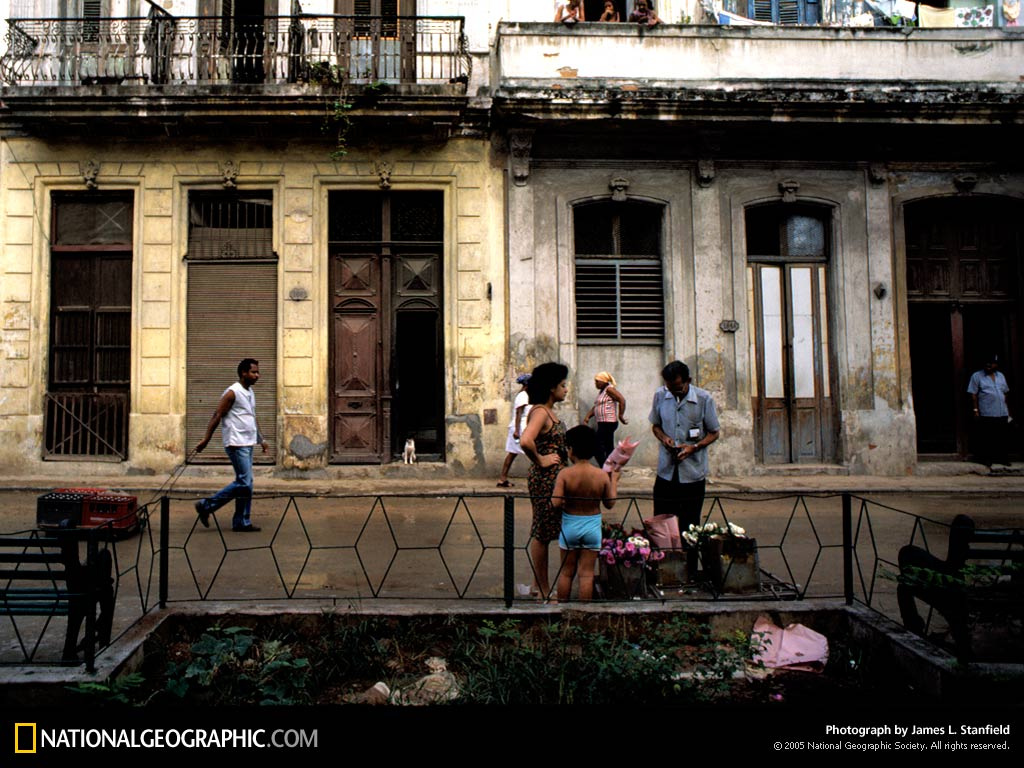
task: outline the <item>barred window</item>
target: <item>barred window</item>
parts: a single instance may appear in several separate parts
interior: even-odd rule
[[[662,270],[662,206],[638,201],[583,203],[574,207],[575,294],[576,300],[576,337],[579,342],[604,343],[661,344],[664,337],[664,296]]]

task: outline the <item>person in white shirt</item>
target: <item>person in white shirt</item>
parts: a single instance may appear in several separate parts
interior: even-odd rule
[[[217,426],[222,424],[222,438],[224,447],[236,475],[235,480],[212,497],[200,499],[194,504],[200,523],[208,528],[210,515],[231,500],[235,499],[235,511],[232,521],[232,530],[236,532],[256,532],[261,529],[251,523],[251,505],[253,488],[252,458],[254,445],[259,444],[265,454],[268,450],[268,446],[259,429],[255,411],[255,396],[251,388],[260,378],[258,361],[251,358],[244,358],[237,367],[239,381],[225,390],[216,410],[209,423],[204,437],[196,446],[196,453],[202,452],[208,444]]]
[[[516,380],[521,386],[520,392],[515,396],[512,417],[509,425],[506,443],[506,455],[498,482],[497,487],[506,488],[515,485],[508,480],[508,474],[516,457],[524,453],[520,445],[520,437],[528,416],[530,408],[526,386],[531,377],[529,373],[519,374]]]

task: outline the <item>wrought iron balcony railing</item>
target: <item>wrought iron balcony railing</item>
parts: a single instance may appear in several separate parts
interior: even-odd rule
[[[328,86],[350,83],[406,83],[435,85],[467,82],[470,71],[463,17],[323,16],[305,15],[266,17],[255,20],[214,17],[178,17],[154,13],[145,18],[8,19],[7,49],[0,61],[0,81],[7,86],[70,86],[100,84],[195,85],[218,84],[279,84],[315,82]]]

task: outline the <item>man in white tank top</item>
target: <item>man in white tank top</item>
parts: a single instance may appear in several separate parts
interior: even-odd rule
[[[252,458],[254,445],[259,444],[265,454],[269,449],[258,427],[255,410],[255,396],[251,388],[260,378],[258,361],[247,357],[238,364],[239,381],[226,389],[208,426],[204,437],[196,446],[196,454],[205,449],[218,425],[222,425],[222,435],[223,445],[236,474],[235,480],[212,497],[201,499],[194,504],[201,523],[204,527],[209,527],[209,516],[230,500],[235,499],[235,511],[232,521],[232,530],[236,532],[255,532],[261,529],[253,525],[250,518],[253,487]]]

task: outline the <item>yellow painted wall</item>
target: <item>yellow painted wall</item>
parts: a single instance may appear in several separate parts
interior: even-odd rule
[[[502,172],[491,160],[489,141],[459,138],[426,149],[410,148],[364,152],[353,150],[339,162],[330,161],[322,143],[259,145],[161,143],[51,144],[37,139],[3,140],[0,182],[0,298],[3,323],[0,350],[0,471],[26,467],[58,472],[68,462],[42,462],[42,408],[47,379],[50,193],[57,190],[86,191],[81,169],[90,160],[99,163],[98,189],[135,191],[135,225],[131,401],[129,461],[117,466],[166,470],[180,462],[185,450],[185,329],[187,202],[189,189],[221,189],[226,162],[235,164],[239,188],[273,190],[275,203],[275,250],[279,257],[279,461],[284,467],[307,468],[324,464],[324,454],[301,460],[287,449],[297,436],[316,446],[328,442],[328,388],[329,384],[326,201],[332,189],[379,189],[381,163],[389,164],[391,189],[439,189],[446,194],[445,297],[445,373],[449,467],[483,472],[483,453],[502,452],[507,411],[504,242]],[[484,408],[499,408],[498,424],[482,429]]]

